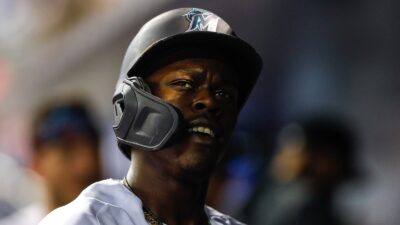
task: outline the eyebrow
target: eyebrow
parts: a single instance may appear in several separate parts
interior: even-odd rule
[[[182,72],[193,75],[200,75],[205,73],[205,70],[201,68],[182,68],[184,69],[180,69],[177,71]]]
[[[180,73],[185,74],[192,76],[193,76],[193,79],[198,80],[204,79],[201,76],[207,73],[206,69],[202,68],[198,68],[188,67],[189,68],[184,68],[176,70]],[[225,85],[231,85],[236,88],[238,89],[237,84],[238,86],[237,82],[236,77],[233,77],[233,79],[222,78],[222,79],[220,82]]]

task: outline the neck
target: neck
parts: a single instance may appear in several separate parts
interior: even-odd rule
[[[66,204],[67,203],[63,203],[60,196],[56,191],[52,190],[51,189],[47,187],[45,198],[45,204],[47,212],[49,213],[57,208],[62,206]]]
[[[46,203],[46,212],[49,213],[55,209],[58,208],[58,204],[57,204],[53,201],[51,199],[47,198]]]
[[[200,182],[191,182],[178,179],[175,177],[152,167],[151,163],[147,163],[142,160],[135,160],[139,157],[132,157],[131,167],[127,175],[127,182],[132,188],[135,194],[141,199],[143,206],[161,221],[169,225],[199,225],[208,224],[208,219],[204,211],[205,199],[208,186],[208,180]]]

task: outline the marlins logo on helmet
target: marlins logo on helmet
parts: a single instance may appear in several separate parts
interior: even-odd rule
[[[186,32],[195,31],[212,31],[216,32],[219,19],[219,18],[214,15],[213,13],[203,10],[195,8],[193,8],[187,13],[183,15],[190,24],[189,27],[186,31]]]

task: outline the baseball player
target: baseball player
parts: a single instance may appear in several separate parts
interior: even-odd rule
[[[152,19],[143,26],[132,41],[125,55],[113,100],[115,118],[114,129],[119,147],[123,154],[131,160],[130,168],[124,180],[105,180],[92,185],[82,192],[80,196],[71,203],[50,213],[39,225],[134,225],[179,225],[214,225],[243,224],[205,205],[209,177],[225,153],[225,148],[233,130],[239,113],[256,81],[262,66],[262,59],[251,46],[236,36],[232,29],[224,20],[213,13],[202,9],[192,8],[181,8],[166,12]]]
[[[41,187],[43,188],[43,197],[32,203],[20,209],[11,215],[0,220],[0,225],[37,225],[49,212],[74,200],[86,187],[102,178],[99,154],[100,134],[95,124],[85,101],[73,98],[62,98],[58,97],[57,99],[44,103],[33,117],[31,143],[32,141],[32,158],[30,162],[31,168],[40,178]],[[15,190],[19,188],[30,194],[34,194],[32,184],[27,182],[21,186],[14,186]],[[7,171],[8,175],[13,175],[14,171]]]

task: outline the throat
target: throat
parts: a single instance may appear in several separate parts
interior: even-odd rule
[[[169,225],[208,225],[208,218],[205,212],[205,200],[207,192],[210,172],[208,172],[211,167],[208,164],[214,164],[207,161],[207,166],[200,167],[191,161],[204,162],[203,155],[198,156],[192,153],[198,153],[197,149],[187,150],[174,147],[154,152],[147,152],[139,150],[132,150],[131,163],[127,176],[126,182],[131,188],[135,195],[141,200],[144,207],[149,212],[158,220]]]
[[[144,216],[150,225],[163,225],[161,224],[176,225],[182,224],[189,225],[191,224],[196,225],[209,225],[209,220],[205,210],[205,197],[208,184],[204,184],[196,188],[184,186],[182,184],[178,184],[174,182],[170,182],[166,184],[155,184],[156,182],[151,185],[147,183],[142,183],[129,177],[129,172],[127,177],[124,181],[124,186],[125,186],[142,201]]]

